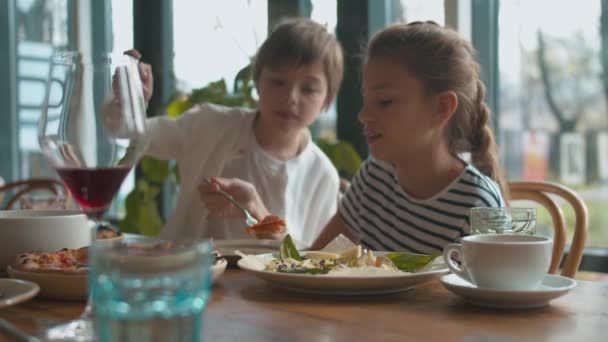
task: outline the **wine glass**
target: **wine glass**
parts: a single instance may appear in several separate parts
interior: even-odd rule
[[[48,162],[57,172],[81,209],[90,220],[93,244],[98,228],[112,225],[101,220],[124,179],[143,154],[148,142],[145,123],[145,103],[137,60],[130,56],[105,54],[93,56],[71,51],[59,51],[52,56],[43,110],[39,123],[39,141],[41,149]],[[85,311],[81,318],[64,325],[49,329],[50,338],[85,340],[93,339],[91,326],[92,302],[89,297]]]

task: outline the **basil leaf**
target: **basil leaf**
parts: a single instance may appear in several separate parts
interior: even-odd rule
[[[312,268],[296,267],[293,267],[289,268],[281,268],[276,271],[282,273],[303,274],[325,274],[329,272],[329,269],[319,268]]]
[[[409,272],[414,272],[422,268],[434,260],[438,256],[428,255],[424,255],[408,253],[394,252],[386,255],[387,258],[391,260],[396,267],[402,271]]]
[[[280,246],[279,253],[281,260],[284,260],[288,258],[291,258],[298,261],[301,261],[302,259],[290,235],[288,233],[288,235],[284,237]]]

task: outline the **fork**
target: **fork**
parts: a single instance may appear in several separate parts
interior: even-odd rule
[[[247,226],[252,226],[258,224],[258,220],[253,217],[250,213],[241,203],[237,201],[230,195],[221,189],[217,191],[222,195],[234,205],[241,210],[242,210],[245,216],[245,219]],[[209,178],[205,178],[204,182],[212,186],[213,182],[213,181]]]

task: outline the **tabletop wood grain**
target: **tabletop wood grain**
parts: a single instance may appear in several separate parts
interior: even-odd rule
[[[414,290],[394,295],[355,297],[345,297],[308,295],[282,290],[252,276],[244,271],[229,269],[218,281],[214,288],[210,303],[205,311],[203,333],[206,341],[427,341],[518,341],[522,340],[541,341],[608,341],[608,282],[582,282],[570,293],[551,302],[549,306],[540,309],[503,311],[474,307],[445,289],[437,280],[417,286]],[[35,333],[40,326],[50,321],[61,321],[77,318],[85,305],[81,302],[66,302],[35,299],[21,304],[0,309],[0,316],[29,333]]]

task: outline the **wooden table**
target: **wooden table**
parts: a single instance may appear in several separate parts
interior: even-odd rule
[[[275,288],[243,271],[230,269],[219,280],[214,289],[211,301],[205,313],[204,334],[206,341],[428,341],[518,341],[522,340],[545,341],[608,341],[608,283],[580,282],[578,287],[564,297],[554,300],[550,306],[539,309],[520,311],[498,311],[471,306],[444,288],[437,280],[418,286],[415,290],[395,295],[368,297],[335,297],[304,295]],[[84,302],[64,302],[35,299],[15,306],[0,309],[0,317],[6,319],[26,331],[34,333],[40,319],[65,320],[76,318],[82,311]]]

